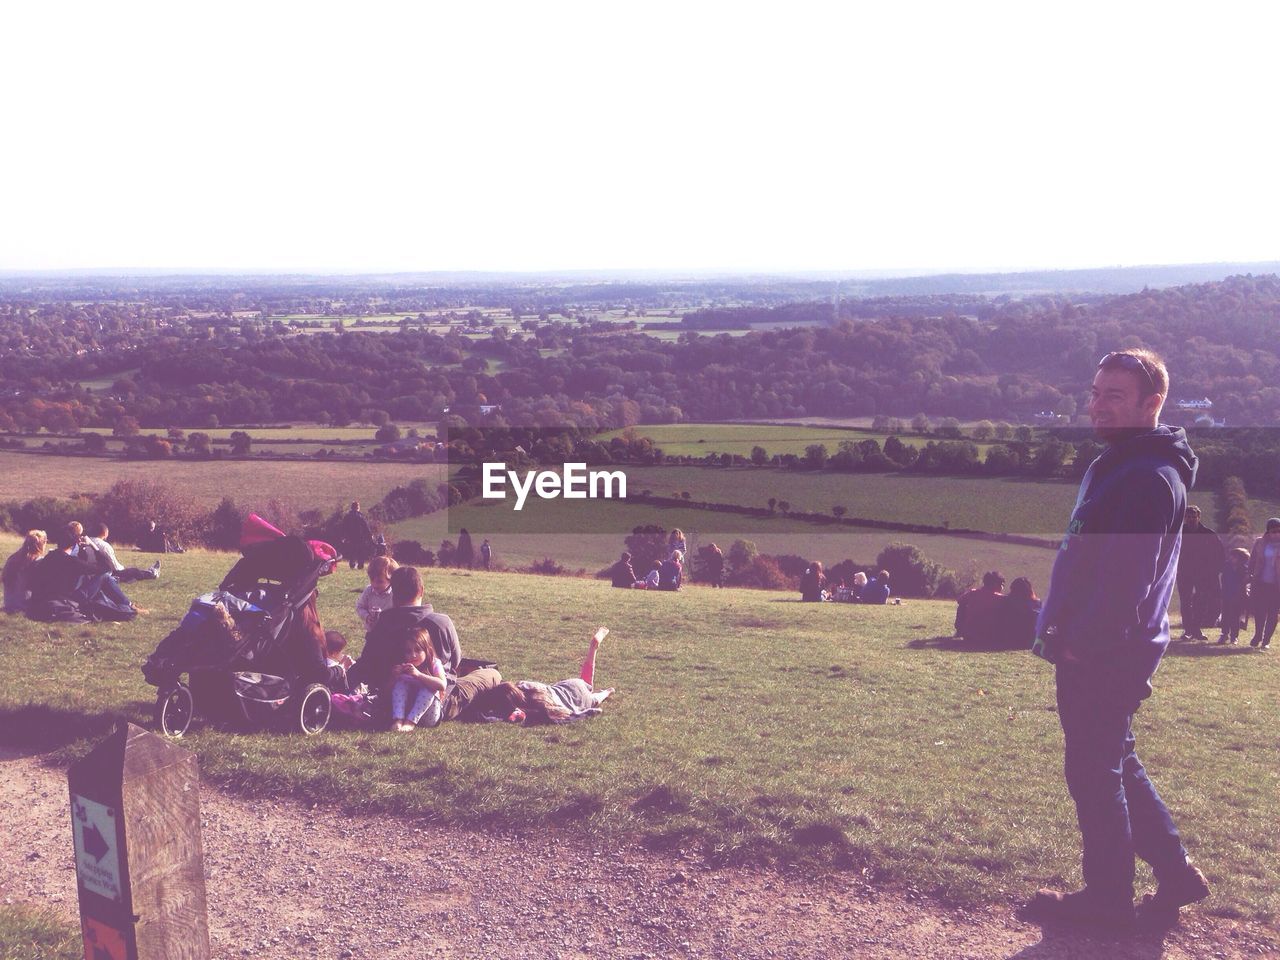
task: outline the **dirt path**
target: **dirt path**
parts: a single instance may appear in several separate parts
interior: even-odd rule
[[[308,810],[289,802],[251,802],[206,787],[202,795],[209,910],[214,953],[219,960],[305,958],[673,958],[1005,958],[1132,958],[1136,960],[1277,956],[1280,946],[1260,928],[1197,916],[1163,941],[1152,937],[1105,941],[1053,934],[1014,919],[1006,908],[961,913],[906,894],[881,892],[843,877],[816,880],[753,870],[710,871],[635,849],[599,849],[589,837],[546,836],[533,840],[455,831],[393,818],[354,821],[327,810]],[[50,905],[74,923],[77,912],[65,773],[34,758],[0,752],[0,903]]]

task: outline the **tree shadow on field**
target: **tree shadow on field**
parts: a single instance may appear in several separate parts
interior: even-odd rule
[[[992,652],[1011,653],[1026,653],[1030,647],[1010,645],[1006,643],[973,641],[952,635],[913,639],[904,645],[911,649],[934,649],[964,653],[988,653]]]
[[[1174,640],[1170,642],[1166,650],[1166,655],[1171,656],[1196,657],[1214,657],[1238,655],[1251,655],[1259,653],[1257,648],[1250,647],[1247,639],[1241,641],[1236,644],[1220,645],[1215,641]]]
[[[1127,935],[1088,935],[1073,929],[1045,924],[1041,926],[1042,941],[1008,955],[1007,960],[1076,960],[1080,958],[1106,958],[1110,960],[1159,960],[1165,953],[1165,932],[1140,932]]]
[[[97,741],[111,732],[118,723],[149,716],[153,704],[148,701],[129,701],[122,704],[117,712],[84,712],[38,704],[0,709],[0,747],[21,756],[28,756],[56,751],[85,740]]]

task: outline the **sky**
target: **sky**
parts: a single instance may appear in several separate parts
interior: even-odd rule
[[[1000,270],[1280,259],[1280,135],[1274,48],[1280,5],[1221,3],[730,3],[491,2],[481,3],[122,3],[6,4],[0,13],[6,51],[0,59],[0,270],[139,268],[344,272],[465,270],[874,271]]]

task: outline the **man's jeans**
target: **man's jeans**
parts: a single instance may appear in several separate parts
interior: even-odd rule
[[[1097,675],[1070,664],[1057,667],[1057,706],[1065,742],[1065,773],[1068,789],[1076,805],[1083,846],[1083,872],[1086,888],[1106,900],[1132,902],[1136,854],[1151,865],[1158,881],[1176,877],[1188,859],[1170,815],[1136,755],[1131,723],[1137,702],[1124,703],[1099,688]]]

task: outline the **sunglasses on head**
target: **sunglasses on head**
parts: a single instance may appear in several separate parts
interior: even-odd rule
[[[1109,353],[1098,362],[1098,368],[1109,367],[1118,367],[1141,375],[1153,392],[1159,392],[1156,384],[1146,364],[1138,357],[1128,353],[1118,351]]]

